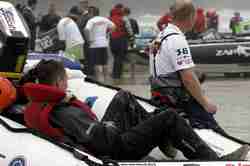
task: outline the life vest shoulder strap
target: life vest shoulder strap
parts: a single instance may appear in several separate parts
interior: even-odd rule
[[[160,44],[160,46],[163,42],[165,40],[169,37],[171,36],[178,35],[180,34],[175,32],[173,33],[168,34],[161,39]]]

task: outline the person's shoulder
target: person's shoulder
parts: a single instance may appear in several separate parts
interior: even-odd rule
[[[61,24],[65,22],[65,17],[63,18],[61,18],[58,23],[59,24]]]
[[[73,19],[69,17],[65,17],[64,20],[65,24],[73,24],[74,23],[75,25],[75,21]]]
[[[101,16],[96,16],[92,18],[88,21],[91,22],[111,22],[108,18]]]
[[[92,18],[90,18],[87,20],[87,23],[92,22],[96,20],[96,17],[92,17]],[[86,19],[86,18],[85,18]],[[85,21],[86,21],[86,20]]]
[[[48,14],[42,14],[42,16],[40,17],[45,18],[49,16],[49,14]]]
[[[174,37],[183,36],[183,34],[180,29],[176,26],[172,24],[168,24],[166,28],[160,32],[160,36],[165,37],[163,36],[167,36]]]
[[[186,39],[184,35],[177,26],[170,24],[164,29],[164,30],[159,33],[159,37],[162,41],[163,45],[165,43],[174,43],[179,45],[183,45],[184,43],[186,46]],[[166,41],[168,42],[165,42]]]
[[[90,19],[90,20],[99,21],[99,20],[103,20],[103,17],[101,16],[95,16],[91,18]]]
[[[123,16],[122,18],[125,22],[129,22],[129,18],[127,16]]]
[[[58,27],[63,27],[74,23],[74,22],[71,18],[67,17],[63,17],[65,18],[62,18],[59,20]]]
[[[109,18],[105,17],[101,17],[103,21],[110,22],[112,22]]]
[[[62,17],[60,15],[56,14],[55,15],[54,13],[53,18],[56,19],[60,20]]]
[[[131,18],[128,19],[134,22],[136,22],[138,21],[134,18],[129,17]]]

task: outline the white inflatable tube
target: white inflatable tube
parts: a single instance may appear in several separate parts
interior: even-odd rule
[[[117,91],[112,89],[101,86],[93,83],[87,82],[84,81],[84,76],[80,76],[79,78],[74,78],[69,80],[69,90],[73,92],[78,98],[84,101],[85,99],[89,97],[96,96],[98,97],[94,104],[92,108],[93,110],[97,115],[99,120],[102,118],[111,101],[117,92]],[[230,153],[241,147],[241,144],[238,143],[218,134],[212,130],[204,129],[195,129],[195,131],[213,150],[220,156],[222,156]],[[156,108],[143,101],[138,100],[139,102],[146,110],[150,112],[154,110]],[[185,159],[184,156],[180,155],[179,154],[178,159]],[[158,156],[155,157],[158,159],[167,159],[165,158],[158,158]],[[250,153],[247,158],[250,159]],[[154,154],[159,154],[158,152]]]
[[[79,160],[74,157],[73,154],[50,142],[46,140],[33,135],[29,133],[16,133],[6,129],[3,125],[0,125],[0,141],[1,139],[0,148],[0,165],[3,166],[46,166],[44,165],[51,166],[49,165],[58,166],[89,166],[84,162]],[[25,127],[12,121],[0,116],[1,120],[3,120],[9,125],[14,128],[25,128]],[[85,153],[82,153],[87,156],[92,160],[98,163],[102,163],[101,161]]]

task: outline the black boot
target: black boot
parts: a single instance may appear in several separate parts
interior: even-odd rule
[[[221,157],[220,159],[222,160],[231,161],[229,160],[234,161],[246,160],[246,157],[250,150],[250,147],[248,145],[244,145],[240,147],[240,148],[229,154]]]
[[[171,141],[173,141],[173,145],[178,149],[182,151],[185,157],[187,157],[189,159],[208,160],[218,160],[219,158],[215,152],[202,140],[186,122],[184,119],[177,115],[175,118],[175,128],[173,128],[173,132],[175,132]]]

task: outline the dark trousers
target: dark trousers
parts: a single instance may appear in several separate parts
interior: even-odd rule
[[[176,111],[180,113],[185,112],[187,115],[190,122],[190,124],[193,128],[204,129],[212,129],[217,132],[223,135],[227,135],[225,131],[221,128],[215,119],[214,114],[208,112],[192,97],[185,99],[185,96],[182,89],[172,88],[163,88],[155,92],[160,93],[160,96],[152,96],[151,101],[160,107],[167,108],[172,108],[176,110]],[[173,100],[174,102],[171,101]]]
[[[85,64],[83,64],[84,66],[84,73],[88,76],[93,76],[95,75],[94,64],[95,66],[94,62],[95,64],[93,57],[92,59],[90,53],[89,48],[89,44],[84,44],[84,51],[85,59],[83,63]]]
[[[111,51],[113,55],[114,59],[112,75],[113,78],[118,79],[121,77],[123,68],[123,64],[127,51],[128,46],[128,42],[126,37],[120,37],[122,38],[111,39],[110,45],[111,47]]]
[[[115,122],[116,126],[121,129],[121,134],[122,144],[120,147],[119,152],[115,153],[111,158],[118,160],[137,160],[142,158],[146,156],[153,148],[157,147],[164,148],[165,143],[170,141],[173,145],[173,146],[182,151],[187,158],[192,159],[214,160],[218,159],[216,153],[206,145],[186,122],[186,121],[175,112],[171,111],[166,111],[159,113],[155,114],[146,112],[129,92],[120,91],[115,97],[112,101],[102,121],[111,121]]]
[[[193,126],[191,127],[203,129],[205,128],[208,129],[212,129],[217,132],[223,135],[227,135],[227,134],[219,125],[215,119],[214,114],[207,112],[195,99],[191,98],[189,102],[187,104],[186,111],[187,111],[190,123]]]
[[[29,44],[29,48],[32,52],[33,51],[35,50],[35,46],[36,34],[36,28],[34,28],[31,32],[31,36]]]

